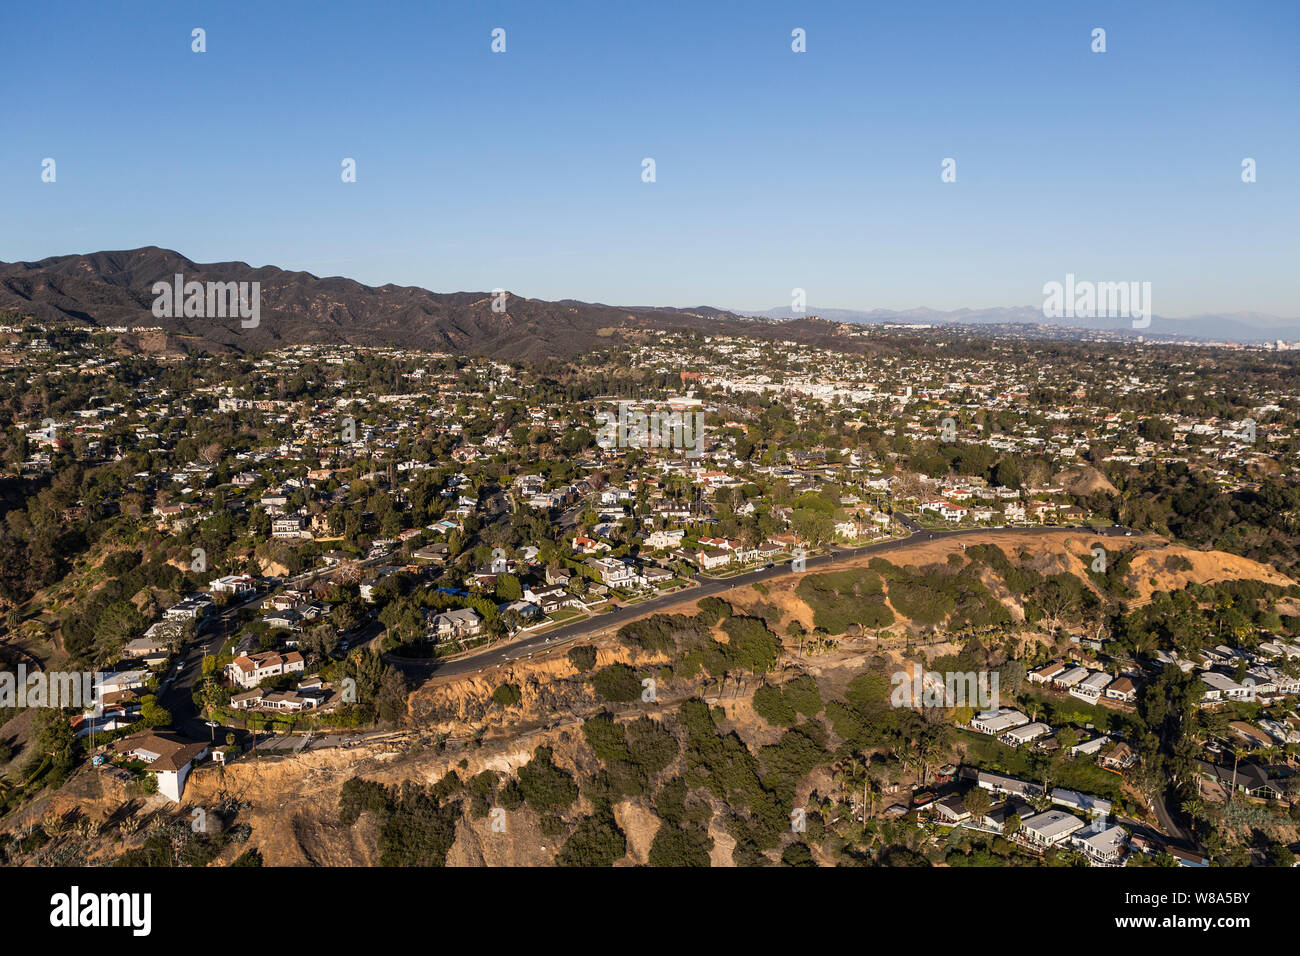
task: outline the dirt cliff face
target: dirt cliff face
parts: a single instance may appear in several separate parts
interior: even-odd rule
[[[430,787],[454,772],[463,784],[486,770],[513,778],[542,745],[550,750],[555,766],[572,776],[583,794],[561,814],[566,828],[593,810],[586,787],[607,768],[584,739],[582,723],[605,710],[621,722],[647,715],[676,734],[679,704],[690,697],[704,697],[728,732],[734,731],[752,751],[777,743],[783,732],[755,712],[752,695],[758,687],[807,673],[816,680],[824,701],[842,697],[849,682],[880,654],[902,665],[902,643],[838,637],[827,645],[801,653],[788,638],[775,670],[761,679],[749,674],[722,679],[664,671],[657,701],[612,705],[595,692],[588,678],[595,671],[616,664],[658,668],[669,660],[625,647],[616,636],[602,635],[594,641],[596,663],[582,672],[568,659],[568,646],[462,677],[429,679],[411,694],[407,725],[386,739],[351,749],[335,748],[282,756],[245,757],[225,768],[204,764],[189,777],[184,805],[179,807],[97,770],[84,769],[56,793],[44,795],[0,823],[0,831],[15,837],[48,820],[53,839],[42,849],[10,855],[10,861],[31,866],[54,862],[107,863],[141,843],[152,826],[191,821],[194,811],[239,806],[235,821],[252,829],[246,843],[226,846],[214,864],[228,864],[246,848],[257,848],[268,866],[366,866],[379,864],[380,833],[374,815],[364,811],[351,826],[339,822],[343,784],[355,776],[393,788],[408,781]],[[524,805],[506,814],[504,835],[484,810],[463,796],[447,861],[449,865],[550,865],[567,835]],[[1244,578],[1285,585],[1291,582],[1270,567],[1233,555],[1180,548],[1149,536],[1106,540],[1107,546],[1135,552],[1125,582],[1143,599],[1155,590],[1176,590],[1188,583]],[[1028,564],[1045,573],[1070,572],[1085,580],[1097,538],[1076,532],[1030,536],[984,536],[1014,559],[1028,551]],[[760,616],[779,635],[796,619],[811,631],[813,614],[795,592],[800,576],[783,575],[755,587],[736,588],[721,595],[737,612]],[[645,864],[660,823],[649,796],[617,799],[611,808],[629,849],[618,865]],[[892,562],[923,567],[945,562],[948,554],[962,552],[958,540],[930,541],[889,555]],[[716,812],[708,826],[713,865],[730,865],[736,842],[726,829],[726,807],[705,796]],[[816,767],[799,782],[795,799],[806,802],[814,791],[829,793],[834,783],[825,767]],[[508,707],[491,699],[502,683],[519,688],[519,702]],[[928,647],[930,654],[957,651],[953,644]],[[681,772],[681,755],[659,778]],[[982,540],[977,533],[964,539],[968,546]],[[993,589],[1005,603],[1011,596]]]
[[[497,729],[548,721],[598,709],[604,704],[586,680],[587,674],[613,664],[652,664],[662,662],[664,658],[639,654],[611,639],[604,639],[596,643],[597,660],[590,672],[580,672],[568,659],[564,649],[559,648],[528,661],[496,666],[478,674],[452,680],[431,679],[410,695],[410,720],[413,725],[443,733],[461,733],[481,727]],[[522,701],[511,708],[492,701],[492,695],[503,683],[519,687]]]

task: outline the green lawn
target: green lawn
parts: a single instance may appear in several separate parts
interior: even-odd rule
[[[586,617],[585,612],[580,611],[570,608],[565,608],[550,614],[549,618],[552,623],[557,624],[568,622],[580,617]]]

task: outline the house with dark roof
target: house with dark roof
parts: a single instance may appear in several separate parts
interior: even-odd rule
[[[1239,763],[1236,767],[1211,764],[1198,760],[1198,770],[1204,776],[1216,781],[1227,791],[1234,790],[1259,799],[1272,800],[1278,799],[1283,795],[1284,786],[1280,780],[1271,779],[1268,770],[1255,764]]]
[[[159,793],[176,802],[180,802],[183,793],[185,782],[193,764],[207,755],[211,749],[208,742],[194,742],[174,735],[146,732],[115,741],[112,745],[117,754],[128,759],[143,761],[157,777]]]

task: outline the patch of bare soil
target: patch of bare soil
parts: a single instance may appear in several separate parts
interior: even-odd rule
[[[645,865],[648,861],[649,851],[661,823],[658,817],[640,801],[625,800],[615,805],[613,810],[616,821],[625,834],[628,845],[628,856],[630,863]]]
[[[1113,496],[1118,495],[1118,491],[1100,471],[1089,465],[1083,465],[1061,472],[1055,480],[1070,494],[1080,497],[1085,497],[1100,492]]]

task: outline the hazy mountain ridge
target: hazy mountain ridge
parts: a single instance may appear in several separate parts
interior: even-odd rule
[[[814,315],[832,321],[860,325],[893,323],[905,324],[994,325],[1037,325],[1078,331],[1091,330],[1160,337],[1183,337],[1244,343],[1271,342],[1278,339],[1291,341],[1300,339],[1300,318],[1289,319],[1258,312],[1243,312],[1220,314],[1204,314],[1186,318],[1170,318],[1154,315],[1146,328],[1135,329],[1130,318],[1046,318],[1041,307],[1013,306],[978,309],[964,308],[946,311],[927,308],[900,310],[877,309],[865,310],[808,307],[805,315]],[[781,321],[799,317],[788,307],[780,307],[753,314]]]
[[[487,354],[512,360],[575,354],[608,343],[610,329],[696,329],[719,332],[738,317],[717,309],[682,310],[656,307],[626,308],[568,300],[551,302],[510,295],[505,313],[493,312],[491,292],[435,293],[419,287],[389,284],[375,287],[342,277],[321,277],[271,266],[254,267],[245,262],[197,263],[178,253],[156,247],[53,257],[35,262],[0,263],[0,309],[14,309],[37,320],[100,326],[158,326],[175,335],[199,337],[206,345],[248,351],[300,343],[382,344]],[[178,272],[188,281],[259,281],[261,318],[258,328],[242,328],[239,319],[157,318],[152,313],[154,282],[171,282]]]
[[[0,310],[12,310],[41,322],[105,326],[161,327],[169,334],[168,347],[255,351],[297,344],[383,345],[488,355],[510,361],[575,356],[648,331],[695,331],[704,334],[744,334],[771,340],[790,339],[813,345],[845,347],[833,323],[864,325],[884,323],[980,326],[998,326],[997,335],[1017,334],[1017,327],[1055,327],[1074,332],[1092,328],[1158,337],[1176,335],[1247,342],[1300,339],[1300,323],[1250,313],[1183,320],[1153,319],[1149,329],[1133,330],[1129,320],[1048,320],[1035,308],[872,310],[823,309],[796,316],[784,308],[756,314],[711,307],[618,306],[567,299],[551,302],[510,294],[505,313],[493,312],[491,292],[436,293],[417,286],[371,286],[340,276],[327,277],[238,261],[198,263],[174,251],[152,246],[136,249],[57,256],[33,262],[0,263]],[[239,319],[157,318],[152,313],[154,282],[172,282],[179,272],[187,282],[259,281],[261,321],[256,328],[243,328]],[[859,342],[854,345],[867,350],[883,346]]]

